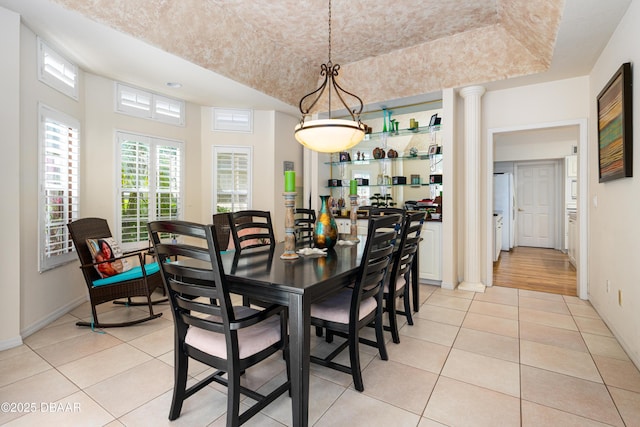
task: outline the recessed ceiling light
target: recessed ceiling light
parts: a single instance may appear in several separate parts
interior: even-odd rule
[[[166,85],[171,88],[181,88],[182,86],[182,84],[178,82],[167,82]]]

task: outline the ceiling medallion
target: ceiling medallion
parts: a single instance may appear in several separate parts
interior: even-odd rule
[[[306,147],[314,151],[328,153],[344,151],[356,145],[364,138],[366,127],[359,119],[363,109],[363,101],[358,96],[343,89],[335,79],[339,74],[340,65],[331,63],[331,0],[329,0],[329,41],[328,46],[329,58],[327,63],[321,65],[321,71],[320,75],[324,77],[324,81],[319,88],[306,95],[300,100],[299,107],[302,117],[300,122],[295,128],[294,134],[297,141]],[[310,115],[310,111],[317,103],[328,87],[328,119],[305,120],[305,117]],[[351,116],[351,120],[332,118],[331,106],[332,90],[336,94]],[[352,110],[345,100],[345,96],[349,96],[359,103],[359,107]]]

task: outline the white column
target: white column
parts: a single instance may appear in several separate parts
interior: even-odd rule
[[[481,281],[481,242],[480,238],[481,224],[481,206],[480,202],[481,164],[480,160],[481,148],[481,98],[485,91],[483,86],[471,86],[461,90],[460,94],[464,100],[464,130],[465,174],[465,203],[464,207],[465,241],[464,278],[458,289],[479,292],[484,292],[486,286]]]

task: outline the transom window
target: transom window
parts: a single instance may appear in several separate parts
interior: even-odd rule
[[[171,98],[151,92],[133,87],[120,83],[116,83],[116,111],[125,114],[138,117],[150,119],[166,123],[180,126],[184,126],[185,122],[185,105],[184,101]]]
[[[69,96],[77,100],[78,98],[78,70],[77,66],[66,59],[50,47],[42,40],[38,37],[38,77],[40,81]]]

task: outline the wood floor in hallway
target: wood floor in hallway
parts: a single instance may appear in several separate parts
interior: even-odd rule
[[[502,251],[498,262],[493,264],[493,284],[499,286],[529,290],[539,291],[571,296],[577,296],[577,287],[576,270],[571,264],[566,254],[558,250],[541,248],[525,247],[515,247],[510,252]]]

